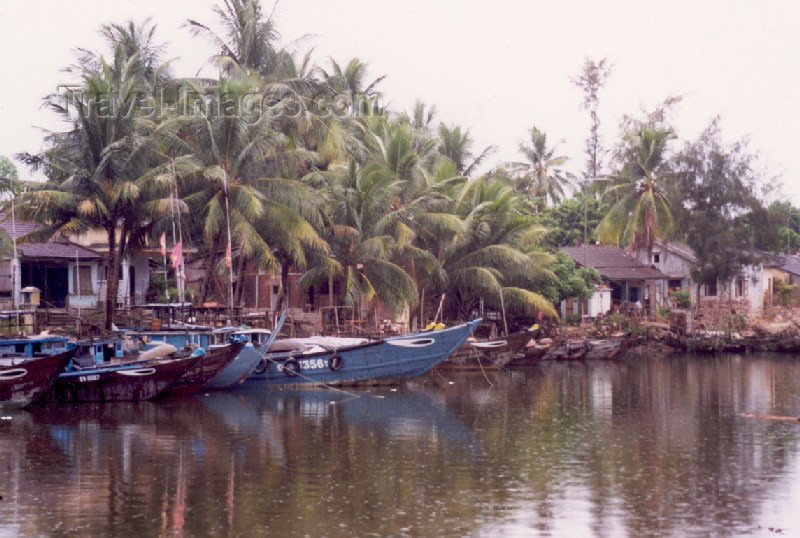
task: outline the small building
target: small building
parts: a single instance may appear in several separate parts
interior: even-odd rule
[[[15,286],[17,298],[22,287],[35,286],[41,290],[42,305],[59,308],[70,307],[95,308],[105,301],[107,274],[106,256],[109,249],[104,231],[94,230],[80,236],[67,238],[59,234],[47,241],[32,241],[27,238],[40,228],[36,223],[18,220],[14,222],[0,213],[0,226],[11,238],[16,239],[19,268],[19,281],[12,285],[12,272],[13,259],[10,253],[0,261],[0,300],[10,305]],[[144,302],[145,293],[149,284],[149,256],[159,252],[156,248],[149,252],[139,249],[125,256],[121,262],[119,280],[118,304],[127,306]]]
[[[571,316],[584,316],[592,318],[609,313],[612,309],[611,288],[603,284],[597,284],[593,295],[588,299],[581,301],[576,298],[568,298],[562,301],[560,307],[560,312],[562,319],[567,319]]]
[[[760,263],[741,267],[738,275],[728,281],[720,281],[710,284],[698,285],[693,279],[691,274],[698,261],[694,250],[687,245],[674,241],[667,242],[657,241],[654,246],[651,258],[647,259],[647,252],[634,253],[638,260],[643,263],[648,263],[669,277],[656,292],[659,304],[671,305],[670,293],[678,289],[688,291],[696,311],[708,314],[717,309],[720,315],[730,315],[731,310],[753,317],[761,314],[764,307],[772,303],[773,277],[769,269],[770,263]],[[762,256],[770,257],[763,252]]]
[[[631,313],[648,312],[653,315],[661,303],[657,292],[662,289],[668,277],[656,268],[642,263],[618,247],[601,245],[584,245],[573,247],[564,247],[560,250],[571,257],[578,265],[595,268],[600,274],[606,287],[610,289],[611,310]],[[602,305],[602,298],[589,299]],[[594,295],[603,292],[599,290]]]

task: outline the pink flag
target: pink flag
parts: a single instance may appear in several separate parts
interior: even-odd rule
[[[231,247],[230,243],[227,244],[225,255],[225,264],[228,269],[232,268],[232,254]]]
[[[160,242],[161,252],[162,256],[166,256],[167,252],[167,249],[166,236],[163,232],[160,238]]]
[[[172,265],[173,269],[177,269],[181,266],[183,259],[182,244],[180,241],[175,244],[171,255]]]

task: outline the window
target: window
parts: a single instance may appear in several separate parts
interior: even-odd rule
[[[735,292],[736,297],[743,297],[745,294],[745,279],[741,277],[740,277],[736,279]]]
[[[92,295],[94,294],[91,275],[91,266],[73,266],[73,293],[80,295]]]
[[[714,283],[705,285],[705,296],[714,297],[718,296],[717,295],[717,285],[715,281]]]
[[[682,289],[682,281],[679,279],[670,279],[668,282],[668,287],[670,291]]]
[[[660,254],[658,253],[654,253],[653,256],[653,263],[657,264],[660,263]]]

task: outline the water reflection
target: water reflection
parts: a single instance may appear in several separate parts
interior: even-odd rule
[[[358,397],[335,391],[266,391],[253,387],[233,393],[214,393],[180,401],[58,407],[15,412],[10,420],[0,421],[0,535],[252,535],[397,535],[592,534],[602,536],[650,534],[770,534],[769,526],[787,534],[800,533],[792,508],[800,503],[800,424],[742,418],[740,412],[800,416],[800,363],[782,358],[725,356],[717,359],[686,358],[575,364],[547,362],[521,373],[436,374],[395,391],[360,392]]]

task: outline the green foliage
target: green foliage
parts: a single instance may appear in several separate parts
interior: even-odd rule
[[[592,195],[586,195],[580,192],[572,197],[564,200],[560,203],[544,210],[540,215],[540,222],[548,231],[547,235],[544,240],[545,245],[553,249],[557,249],[566,246],[575,246],[583,240],[584,234],[584,212],[586,212],[586,230],[588,234],[588,240],[593,243],[596,239],[595,230],[600,221],[608,210],[609,206]]]
[[[666,306],[661,306],[663,307],[658,307],[658,308],[657,312],[659,317],[664,318],[668,318],[671,312],[670,308]]]
[[[696,254],[698,261],[692,275],[695,281],[704,284],[719,281],[727,281],[739,274],[741,267],[759,261],[754,253],[755,239],[754,218],[758,216],[761,205],[756,194],[757,181],[760,176],[756,170],[755,156],[748,151],[746,142],[742,141],[729,145],[723,144],[718,119],[714,119],[696,140],[686,145],[676,157],[671,196],[676,221],[680,222],[683,238]]]
[[[541,293],[554,304],[559,305],[561,301],[571,297],[583,300],[590,298],[595,290],[595,284],[601,283],[601,278],[596,269],[578,266],[573,259],[559,251],[554,254],[554,262],[547,266],[554,277],[545,284]]]
[[[742,314],[735,313],[730,315],[726,317],[726,324],[731,331],[735,332],[745,330],[748,326],[748,322],[746,317]]]
[[[18,182],[19,177],[17,169],[13,162],[7,156],[0,156],[0,192],[6,192]]]
[[[612,205],[597,227],[596,232],[598,239],[605,243],[623,246],[651,254],[656,239],[670,239],[674,231],[674,222],[669,200],[666,195],[668,170],[667,154],[668,142],[675,137],[670,129],[656,126],[642,125],[627,133],[617,153],[617,157],[622,167],[619,173],[609,178],[604,196]]]
[[[568,159],[564,156],[555,156],[557,146],[549,147],[546,133],[534,126],[529,131],[529,142],[520,144],[519,149],[526,159],[525,163],[510,163],[508,167],[515,180],[517,190],[529,196],[531,200],[535,200],[537,210],[541,206],[546,207],[548,203],[553,204],[560,202],[565,196],[565,188],[572,185],[574,177],[563,169]]]
[[[765,208],[755,208],[752,217],[752,230],[757,248],[765,251],[776,252],[790,252],[800,248],[800,210],[788,201],[775,201]]]
[[[792,284],[784,282],[780,280],[776,280],[774,284],[775,293],[781,306],[787,307],[791,305],[793,299],[794,291],[798,288],[798,284]]]
[[[673,290],[670,295],[676,307],[680,309],[687,309],[691,307],[691,293],[687,290],[681,290]]]

